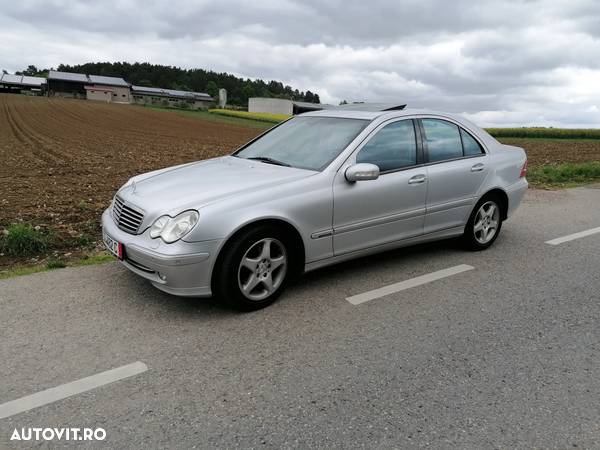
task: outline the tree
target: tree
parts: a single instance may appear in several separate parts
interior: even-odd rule
[[[2,69],[3,74],[8,74],[8,72],[4,69]]]
[[[343,99],[345,100],[343,100],[338,104],[341,105],[346,105],[348,104],[347,100]]]
[[[321,103],[320,100],[319,95],[315,93],[314,95],[313,93],[313,103],[319,104]]]
[[[29,65],[22,73],[23,75],[30,76],[36,76],[39,72],[36,66],[34,65]]]
[[[216,98],[218,95],[218,87],[216,83],[212,80],[210,80],[206,85],[206,91],[211,97]]]
[[[254,90],[252,86],[253,85],[247,84],[242,88],[243,100],[245,104],[248,100],[250,98],[255,96]]]
[[[309,90],[307,90],[305,95],[304,100],[307,102],[313,103],[314,99],[313,93]]]
[[[184,91],[190,91],[189,87],[187,85],[178,83],[179,82],[175,81],[170,84],[170,89]]]

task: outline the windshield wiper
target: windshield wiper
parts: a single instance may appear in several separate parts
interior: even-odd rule
[[[254,156],[256,157],[248,157],[244,159],[255,160],[256,160],[267,163],[277,165],[288,167],[291,167],[291,165],[281,161],[268,157],[258,156]]]

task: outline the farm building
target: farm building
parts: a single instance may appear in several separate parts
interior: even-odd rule
[[[130,86],[125,80],[121,78],[54,71],[50,71],[48,77],[48,95],[72,98],[79,98],[109,102],[122,103],[130,103],[131,99]]]
[[[50,71],[47,80],[47,88],[48,96],[56,96],[72,98],[86,98],[85,86],[90,82],[85,74]]]
[[[301,102],[293,100],[272,98],[253,97],[248,100],[248,112],[258,112],[287,115],[298,114],[306,112],[327,109],[331,107],[331,105]]]
[[[0,92],[17,93],[22,93],[32,95],[42,95],[46,86],[46,78],[41,77],[7,74],[0,74]]]
[[[205,93],[192,92],[168,89],[139,86],[131,86],[133,103],[145,105],[155,105],[177,107],[188,107],[191,109],[207,109],[214,104],[214,99],[209,95]]]

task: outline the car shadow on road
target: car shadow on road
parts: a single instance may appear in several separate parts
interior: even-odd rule
[[[167,314],[190,316],[226,316],[231,314],[232,310],[225,305],[219,299],[213,298],[184,297],[172,295],[164,292],[152,286],[149,282],[124,268],[122,274],[123,280],[129,292],[135,292],[136,295],[130,295],[129,298],[132,305],[137,305],[142,308],[151,308],[156,311],[161,311]]]
[[[322,289],[324,285],[328,285],[335,289],[335,285],[346,280],[353,280],[365,276],[365,272],[372,272],[391,267],[401,267],[407,264],[422,262],[429,259],[439,259],[451,254],[462,251],[460,244],[456,239],[448,239],[442,241],[420,244],[413,246],[401,248],[344,262],[307,273],[298,278],[290,285],[288,290],[277,303],[284,308],[286,296],[293,297],[308,293],[314,289]],[[143,308],[151,307],[155,311],[176,316],[212,318],[210,319],[230,317],[241,313],[228,305],[226,301],[216,298],[179,297],[162,292],[134,274],[124,269],[123,276],[129,290],[139,294],[130,297],[132,304],[136,304]],[[340,292],[340,296],[344,296],[344,292]]]
[[[347,261],[310,272],[303,275],[302,280],[309,283],[321,281],[325,281],[333,276],[354,277],[358,275],[364,275],[366,266],[371,271],[391,265],[400,265],[409,262],[420,262],[427,258],[439,258],[446,254],[454,253],[458,251],[464,251],[460,243],[457,239],[448,239],[439,241],[426,243],[395,249],[372,255],[362,257]]]

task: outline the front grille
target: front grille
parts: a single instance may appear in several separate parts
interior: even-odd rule
[[[119,228],[128,233],[136,235],[142,223],[144,217],[143,213],[125,204],[124,201],[117,196],[114,201],[113,208],[113,217]]]

